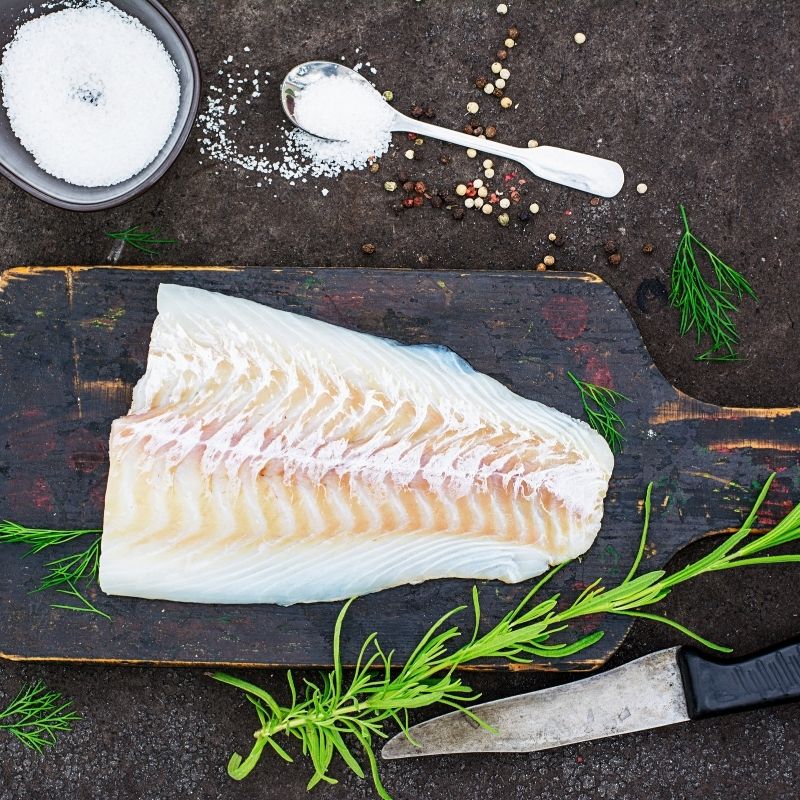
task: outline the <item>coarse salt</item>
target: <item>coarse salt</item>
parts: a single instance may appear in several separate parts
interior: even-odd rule
[[[147,27],[107,2],[91,2],[86,5],[52,12],[22,24],[6,47],[0,67],[4,104],[14,133],[44,171],[71,184],[88,187],[116,185],[132,177],[149,165],[165,145],[175,124],[180,100],[180,86],[176,67],[163,45]]]
[[[320,121],[320,114],[342,114],[342,108],[330,105],[324,97],[322,107],[314,100],[316,91],[308,96],[311,86],[303,91],[303,105],[299,102],[295,112],[305,125],[326,124],[327,135],[345,139],[334,141],[314,136],[302,129],[279,126],[276,132],[278,140],[246,146],[239,141],[245,120],[229,112],[229,104],[236,99],[234,86],[229,81],[234,77],[256,90],[252,96],[260,96],[262,85],[267,83],[266,77],[258,79],[259,69],[244,72],[231,61],[230,72],[221,70],[221,77],[229,80],[228,90],[215,85],[210,85],[205,107],[198,116],[200,154],[221,163],[264,175],[269,186],[277,176],[285,179],[293,186],[298,178],[303,183],[307,178],[336,177],[344,172],[363,168],[387,151],[391,140],[390,121],[393,111],[382,95],[369,85],[359,81],[358,95],[354,93],[351,86],[336,89],[341,100],[359,103],[358,119],[360,124],[333,122],[327,117]],[[352,78],[339,76],[339,80],[357,83]],[[256,58],[250,53],[248,60]]]

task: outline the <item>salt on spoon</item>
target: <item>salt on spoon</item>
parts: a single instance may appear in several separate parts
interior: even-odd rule
[[[312,135],[343,142],[381,137],[390,138],[392,132],[409,131],[518,162],[540,178],[603,197],[613,197],[620,191],[624,182],[624,174],[620,165],[613,161],[554,147],[520,148],[454,131],[407,117],[388,105],[377,91],[358,73],[335,62],[313,61],[296,66],[288,73],[281,86],[281,98],[284,111],[292,122]]]

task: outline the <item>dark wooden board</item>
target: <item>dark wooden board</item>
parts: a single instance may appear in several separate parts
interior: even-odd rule
[[[398,270],[270,270],[262,268],[150,268],[19,267],[0,276],[0,516],[35,526],[100,527],[107,468],[107,440],[111,421],[126,412],[134,382],[143,374],[158,283],[175,282],[224,292],[408,343],[443,343],[518,393],[579,416],[582,408],[565,370],[618,389],[634,400],[622,409],[628,424],[626,446],[617,459],[601,533],[587,556],[560,572],[549,588],[572,595],[598,576],[611,584],[622,578],[633,558],[641,526],[641,500],[647,481],[656,481],[651,542],[645,568],[661,565],[693,539],[736,527],[754,497],[756,487],[775,469],[780,474],[759,522],[767,526],[785,512],[800,482],[800,409],[725,409],[695,401],[671,387],[654,366],[632,320],[612,290],[593,275],[572,273],[426,272]],[[47,594],[29,594],[41,576],[45,555],[22,559],[19,546],[0,546],[0,654],[8,658],[232,665],[329,665],[331,632],[340,604],[277,606],[212,606],[93,596],[113,620],[50,609]],[[445,611],[468,600],[471,581],[443,580],[366,595],[353,605],[342,641],[347,662],[353,660],[363,636],[377,629],[386,648],[396,648],[401,661],[427,626]],[[590,670],[607,660],[631,626],[626,618],[584,620],[582,633],[602,625],[607,635],[590,650],[557,664],[536,662],[533,669]],[[508,610],[528,587],[481,581],[481,595],[487,624]]]

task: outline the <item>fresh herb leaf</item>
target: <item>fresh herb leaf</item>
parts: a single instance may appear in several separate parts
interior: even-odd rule
[[[90,543],[84,550],[55,559],[45,564],[48,571],[34,592],[52,589],[60,593],[77,598],[81,605],[75,606],[54,603],[51,607],[60,609],[95,613],[110,620],[108,615],[96,608],[78,588],[81,581],[86,585],[96,582],[98,576],[101,534],[99,529],[58,530],[30,528],[5,520],[0,523],[0,543],[14,543],[27,545],[29,549],[26,555],[36,554],[48,548],[65,544],[81,537],[91,537]]]
[[[731,649],[709,641],[675,621],[648,611],[677,586],[707,573],[759,564],[800,562],[800,555],[767,555],[768,549],[800,540],[800,505],[796,506],[777,525],[766,533],[748,538],[775,474],[767,480],[743,526],[701,559],[671,574],[659,569],[636,575],[648,536],[653,483],[647,487],[641,542],[632,568],[621,583],[609,590],[598,580],[588,586],[572,603],[559,609],[559,594],[537,601],[538,593],[564,565],[558,566],[538,581],[518,606],[484,634],[476,628],[464,645],[461,630],[449,620],[467,609],[466,605],[452,610],[430,628],[399,671],[391,672],[392,651],[382,649],[373,633],[364,642],[352,677],[345,681],[339,647],[342,625],[351,601],[345,604],[335,624],[333,670],[322,674],[317,682],[306,681],[305,692],[299,694],[288,674],[292,702],[284,707],[264,688],[224,673],[216,672],[210,676],[243,692],[255,709],[259,724],[254,734],[255,741],[246,759],[235,753],[227,764],[230,777],[241,781],[255,768],[267,744],[285,761],[293,758],[276,740],[297,739],[313,770],[309,787],[321,781],[333,782],[329,772],[335,754],[359,777],[366,772],[355,757],[357,752],[366,758],[377,793],[384,800],[392,800],[381,783],[374,750],[377,740],[389,737],[392,723],[409,735],[408,711],[439,703],[460,710],[485,727],[489,727],[465,706],[480,696],[464,684],[457,668],[483,658],[500,658],[526,663],[536,656],[554,659],[580,652],[603,638],[602,629],[571,641],[553,640],[558,634],[569,630],[574,620],[600,614],[614,614],[644,618],[670,625],[704,646],[725,653]],[[480,620],[479,592],[473,589],[473,619]]]
[[[569,370],[567,374],[579,390],[582,404],[589,424],[605,438],[614,453],[620,451],[625,440],[622,431],[625,427],[624,422],[615,409],[616,404],[622,400],[631,401],[628,397],[611,389],[580,380]]]
[[[0,730],[5,730],[12,734],[26,747],[40,752],[56,743],[58,734],[70,731],[73,723],[82,718],[72,710],[72,701],[64,700],[59,692],[49,691],[41,680],[24,687],[5,709],[0,712]]]
[[[738,358],[736,350],[740,340],[731,314],[738,310],[736,301],[741,302],[747,295],[758,303],[758,297],[746,279],[733,268],[724,262],[707,246],[692,233],[684,206],[680,205],[680,210],[684,231],[674,259],[671,274],[670,302],[680,313],[680,336],[694,329],[698,346],[704,336],[709,336],[712,346],[695,358],[702,361],[732,361]],[[708,282],[702,273],[695,252],[696,247],[705,255],[710,263],[716,280],[716,287]]]
[[[145,253],[152,255],[156,255],[159,246],[163,244],[173,244],[177,241],[173,239],[158,238],[160,234],[159,231],[150,232],[141,230],[140,225],[135,225],[125,230],[116,232],[106,232],[106,237],[116,240],[120,240]]]

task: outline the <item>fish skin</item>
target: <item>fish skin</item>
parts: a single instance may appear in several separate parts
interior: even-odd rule
[[[519,582],[586,551],[599,530],[614,457],[604,439],[583,422],[515,394],[494,379],[479,373],[447,347],[401,344],[241,299],[193,288],[161,284],[146,373],[135,388],[130,412],[113,423],[99,578],[102,590],[110,594],[192,602],[288,604],[334,600],[445,576]]]

